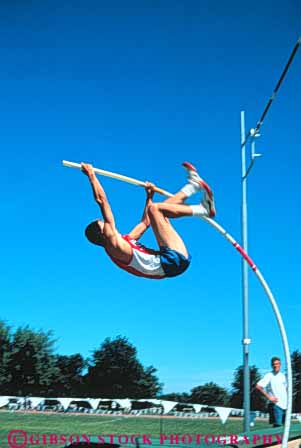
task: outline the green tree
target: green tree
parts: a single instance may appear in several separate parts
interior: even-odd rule
[[[55,364],[58,370],[57,377],[53,384],[53,389],[56,396],[67,397],[72,397],[83,396],[84,392],[83,377],[83,371],[86,365],[86,362],[80,353],[68,356],[60,355],[55,356]]]
[[[191,390],[191,403],[196,403],[209,405],[213,405],[227,406],[229,403],[229,394],[225,388],[218,386],[215,382],[210,382],[196,387]]]
[[[301,412],[301,353],[297,350],[291,354],[292,371],[293,377],[293,412]]]
[[[51,396],[54,392],[51,385],[58,373],[58,369],[55,365],[55,358],[53,354],[53,349],[54,341],[51,337],[51,332],[46,333],[41,331],[35,332],[27,326],[18,328],[12,338],[12,350],[8,365],[8,369],[11,377],[9,386],[11,394],[23,396],[32,395],[38,395]]]
[[[106,338],[99,350],[94,350],[92,361],[86,377],[87,390],[89,395],[94,397],[98,396],[116,398],[124,398],[128,397],[135,398],[148,398],[155,397],[160,391],[162,387],[155,375],[156,369],[152,366],[144,368],[137,358],[137,349],[124,337],[118,336],[113,340]]]
[[[189,403],[191,402],[191,398],[190,394],[186,393],[173,393],[175,392],[161,395],[158,397],[159,399],[173,401],[183,403]]]
[[[162,388],[162,384],[160,384],[158,379],[156,375],[157,369],[152,366],[145,367],[141,366],[142,368],[141,377],[137,381],[137,392],[140,397],[156,397]]]
[[[1,394],[4,395],[8,393],[9,389],[9,383],[11,379],[11,376],[9,372],[9,364],[11,355],[12,345],[12,337],[10,327],[6,325],[6,323],[0,320],[0,386]]]
[[[256,390],[255,386],[261,377],[258,368],[253,364],[250,368],[250,406],[252,410],[266,410],[266,400],[260,392]],[[232,383],[232,393],[230,403],[232,408],[236,408],[243,409],[243,366],[239,366],[234,373],[234,379]]]

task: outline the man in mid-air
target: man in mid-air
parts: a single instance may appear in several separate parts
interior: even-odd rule
[[[130,273],[139,276],[152,279],[161,279],[180,275],[188,268],[191,258],[182,239],[171,224],[169,218],[178,218],[187,216],[206,217],[213,218],[216,214],[213,194],[207,183],[199,176],[195,167],[188,162],[184,162],[183,166],[188,171],[188,183],[177,193],[163,202],[154,203],[153,198],[155,185],[146,182],[146,203],[141,221],[132,231],[122,236],[116,227],[114,218],[111,208],[104,190],[96,176],[92,165],[83,163],[81,165],[83,173],[88,176],[93,192],[95,200],[100,208],[103,219],[98,219],[87,226],[85,234],[90,242],[104,248],[107,254],[116,265]],[[150,226],[156,238],[159,248],[155,250],[141,245],[138,241]],[[203,201],[198,205],[185,205],[185,200],[194,194],[203,191]]]

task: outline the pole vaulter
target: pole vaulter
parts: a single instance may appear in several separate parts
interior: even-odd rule
[[[271,304],[280,330],[285,357],[287,370],[288,388],[288,404],[282,441],[282,448],[287,448],[291,419],[292,397],[292,373],[290,357],[290,353],[287,336],[282,317],[279,310],[278,306],[269,286],[255,263],[237,241],[219,224],[214,220],[207,216],[199,216],[203,219],[222,235],[239,253],[246,261],[257,277],[267,296]],[[96,168],[93,169],[95,173],[139,186],[143,187],[147,187],[147,183],[133,178]],[[82,164],[71,162],[64,160],[62,162],[64,166],[73,168],[82,169]],[[169,197],[173,197],[173,195],[167,191],[155,186],[154,190],[163,195]]]

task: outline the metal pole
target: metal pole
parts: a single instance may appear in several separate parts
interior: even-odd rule
[[[250,382],[249,359],[249,345],[251,341],[249,338],[249,307],[248,298],[249,300],[248,291],[248,265],[245,259],[242,257],[242,300],[243,322],[243,338],[242,342],[243,348],[243,397],[244,419],[244,431],[247,432],[250,430]],[[248,252],[247,225],[247,188],[246,165],[246,146],[244,143],[246,139],[245,132],[245,116],[244,111],[241,111],[241,151],[242,185],[241,225],[242,241],[242,246],[245,252]]]

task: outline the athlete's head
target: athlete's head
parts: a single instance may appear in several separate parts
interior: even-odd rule
[[[271,364],[274,372],[277,373],[280,371],[281,365],[281,361],[279,357],[273,357],[271,360]]]
[[[104,246],[105,242],[105,237],[103,234],[104,222],[100,220],[95,220],[88,225],[85,230],[85,235],[90,242],[96,245],[100,246]]]

